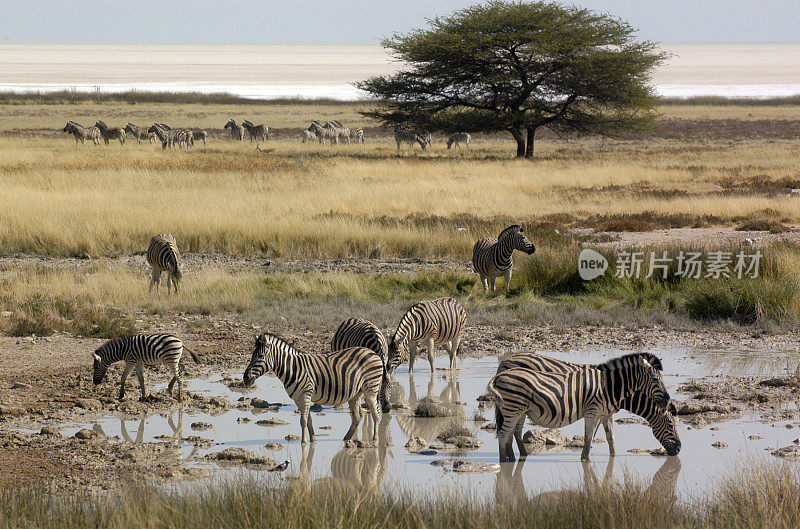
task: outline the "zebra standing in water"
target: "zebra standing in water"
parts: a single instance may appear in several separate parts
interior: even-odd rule
[[[636,392],[625,398],[620,402],[619,407],[645,419],[651,427],[653,434],[666,450],[668,455],[677,455],[682,447],[677,431],[675,418],[676,412],[674,403],[670,402],[666,410],[659,409],[653,401],[640,392]],[[515,368],[523,368],[532,371],[560,373],[565,373],[582,371],[588,367],[596,368],[597,365],[576,364],[551,358],[534,353],[527,352],[513,355],[499,364],[496,374]],[[610,455],[615,455],[615,447],[613,423],[613,416],[609,415],[600,419],[606,434]],[[520,417],[519,425],[514,431],[514,436],[521,454],[525,452],[522,439],[522,432],[525,416]],[[651,353],[639,353],[656,371],[662,371],[662,366],[660,359]]]
[[[79,140],[83,146],[85,143],[86,139],[90,139],[95,145],[99,145],[100,130],[94,126],[86,128],[77,123],[69,120],[62,131],[73,135],[77,146]]]
[[[131,135],[137,139],[137,144],[140,144],[142,139],[147,139],[151,144],[155,139],[155,134],[150,132],[144,127],[139,127],[131,123],[127,123],[124,129],[126,133]]]
[[[380,356],[382,360],[386,359],[388,351],[387,341],[384,335],[376,325],[369,321],[359,318],[351,318],[342,322],[336,330],[331,343],[331,351],[335,351],[352,347],[365,347],[375,352]]]
[[[505,276],[505,293],[509,293],[513,262],[512,257],[514,249],[522,251],[530,255],[535,252],[535,246],[526,237],[520,225],[513,225],[504,229],[497,238],[485,238],[476,242],[473,249],[472,265],[475,271],[480,277],[484,291],[494,291],[495,279],[500,276]]]
[[[397,145],[397,151],[400,152],[401,144],[407,142],[413,151],[413,145],[415,142],[419,144],[424,152],[428,144],[429,140],[412,131],[409,131],[398,127],[394,129],[394,138]]]
[[[242,125],[249,133],[251,142],[255,139],[259,139],[262,141],[266,141],[269,137],[269,127],[265,126],[264,124],[254,125],[247,120],[242,121]]]
[[[233,140],[238,141],[243,141],[244,137],[244,128],[236,123],[231,117],[225,125],[223,129],[230,129],[231,136]]]
[[[158,294],[161,275],[164,270],[168,273],[167,286],[169,295],[170,291],[170,285],[174,286],[175,293],[178,293],[182,276],[182,268],[180,255],[175,238],[170,234],[161,234],[153,237],[147,251],[147,260],[152,268],[152,274],[149,289],[151,293],[154,283]]]
[[[182,379],[180,375],[179,364],[184,348],[188,352],[196,363],[200,363],[196,355],[191,351],[184,347],[180,339],[172,335],[166,334],[158,334],[146,335],[141,334],[130,336],[125,336],[110,340],[105,343],[93,353],[94,362],[93,369],[93,381],[95,385],[100,384],[105,376],[109,365],[121,360],[125,360],[125,367],[122,373],[119,400],[124,398],[126,378],[136,366],[141,392],[141,401],[147,400],[143,371],[144,365],[154,366],[163,363],[171,369],[173,377],[168,385],[168,392],[172,396],[173,385],[178,381],[178,401],[182,401]]]
[[[591,444],[600,420],[616,412],[624,399],[637,392],[663,410],[667,410],[670,398],[659,372],[641,354],[628,354],[595,366],[587,366],[583,369],[564,373],[543,372],[517,367],[505,370],[493,377],[486,388],[494,398],[500,461],[514,461],[512,445],[515,431],[521,427],[521,419],[527,416],[533,424],[549,428],[559,428],[584,418],[585,443],[581,456],[582,460],[590,460]],[[519,456],[524,457],[527,453],[522,449]]]
[[[456,369],[456,356],[466,321],[466,314],[461,304],[455,299],[448,297],[422,301],[412,306],[404,315],[390,341],[388,349],[387,369],[390,374],[403,362],[401,349],[408,344],[409,356],[409,373],[413,372],[413,365],[416,357],[418,342],[427,343],[427,355],[432,373],[434,369],[434,360],[433,353],[435,345],[440,345],[448,352],[450,360],[450,369]]]
[[[352,424],[344,438],[345,442],[351,438],[362,418],[361,398],[362,394],[373,420],[373,440],[377,440],[378,412],[377,408],[378,400],[384,413],[390,410],[387,398],[388,378],[385,367],[378,354],[364,347],[357,347],[321,354],[304,354],[283,340],[266,332],[256,337],[255,346],[249,364],[244,373],[243,381],[246,386],[252,385],[257,378],[266,372],[272,372],[281,380],[289,396],[297,404],[300,414],[302,444],[307,444],[306,429],[311,442],[316,441],[309,409],[312,403],[334,406],[349,402]]]
[[[453,145],[460,149],[460,143],[465,143],[467,150],[469,150],[470,146],[471,137],[469,133],[461,132],[463,133],[457,133],[450,136],[447,142],[447,149],[449,150]]]
[[[112,139],[118,139],[122,146],[125,142],[125,130],[119,127],[115,127],[109,128],[102,120],[98,120],[95,125],[99,130],[102,137],[104,141],[105,145],[109,145],[109,141]]]

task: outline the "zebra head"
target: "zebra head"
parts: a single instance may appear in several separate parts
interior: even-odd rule
[[[274,346],[268,338],[268,334],[261,334],[256,336],[254,349],[251,356],[251,359],[243,375],[243,381],[245,386],[252,386],[257,378],[264,374],[264,373],[273,369],[272,362],[268,357],[270,356],[268,353]],[[270,335],[269,338],[275,338]]]
[[[676,419],[677,411],[674,403],[670,401],[665,411],[656,414],[649,422],[653,434],[665,449],[668,456],[675,456],[680,452],[681,444],[677,431]]]
[[[506,241],[512,248],[526,253],[530,255],[535,252],[535,247],[533,243],[529,241],[524,233],[522,226],[518,225],[513,225],[504,229],[501,233],[498,238],[499,241]]]
[[[72,129],[73,131],[75,127],[72,122],[67,122],[65,126],[62,130],[62,132],[72,132]]]
[[[105,376],[107,371],[108,365],[103,359],[100,353],[102,353],[104,348],[103,345],[93,353],[93,383],[96,385],[100,384],[103,380]]]
[[[236,126],[236,122],[231,118],[229,118],[228,122],[225,124],[224,129],[232,128]]]
[[[398,340],[396,336],[393,335],[388,345],[388,351],[386,363],[386,367],[387,375],[391,375],[398,366],[408,360],[407,354],[407,350],[404,346],[405,344],[405,340]]]
[[[639,358],[645,367],[644,378],[643,382],[644,386],[644,394],[651,399],[658,409],[666,411],[671,401],[669,393],[665,385],[659,369],[651,364],[646,358],[640,355]]]

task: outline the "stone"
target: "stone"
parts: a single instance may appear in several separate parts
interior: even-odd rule
[[[320,426],[319,429],[322,430],[331,430],[332,428],[331,426],[327,425],[323,426]]]
[[[238,418],[237,419],[237,423],[250,423],[251,421],[251,419],[247,417],[240,417]]]
[[[51,426],[43,426],[40,431],[40,435],[51,436],[60,436],[61,434],[59,429],[55,427]]]
[[[488,463],[477,461],[464,461],[458,460],[453,463],[453,471],[467,473],[492,473],[499,472],[501,468],[499,464],[495,463]]]
[[[492,422],[493,423],[489,423],[481,427],[481,429],[491,431],[497,430],[497,426],[496,423]]]
[[[459,449],[466,449],[468,450],[480,448],[482,444],[481,440],[473,436],[463,435],[455,435],[442,440],[447,444],[453,445]]]
[[[771,453],[773,456],[788,460],[789,461],[800,461],[800,445],[791,445],[772,451]]]
[[[444,468],[448,468],[452,467],[452,463],[451,461],[443,460],[434,460],[429,463],[433,466],[438,466]]]
[[[99,400],[93,399],[79,398],[74,401],[76,407],[87,410],[93,410],[100,409],[104,406]]]
[[[404,403],[400,402],[396,402],[398,403],[391,404],[391,408],[395,410],[402,410],[409,409],[409,406]]]
[[[207,422],[197,421],[199,422],[195,422],[191,423],[191,429],[196,430],[207,430],[213,428],[212,424]]]
[[[530,430],[523,435],[523,441],[525,444],[538,445],[545,445],[545,437],[543,431],[539,430]]]
[[[290,441],[298,440],[301,439],[301,436],[296,435],[292,434],[288,434],[285,436],[285,440]]]
[[[618,424],[646,424],[646,421],[642,418],[637,416],[635,417],[622,417],[614,420]]]
[[[405,448],[411,453],[416,453],[427,448],[427,443],[425,439],[420,437],[411,437],[405,445]]]
[[[29,389],[31,386],[28,384],[20,382],[14,382],[10,389]]]
[[[751,435],[747,438],[750,440],[758,440],[763,439],[763,436],[759,435]]]
[[[275,426],[286,425],[290,423],[283,419],[276,417],[272,417],[270,418],[264,419],[256,421],[256,424],[262,426]]]
[[[95,437],[96,433],[94,431],[87,429],[83,429],[75,433],[74,437],[78,439],[85,440],[91,439],[91,438]]]
[[[427,397],[420,400],[414,410],[414,415],[418,417],[425,417],[430,418],[450,416],[454,414],[452,410],[447,407],[440,399],[433,397]]]
[[[231,406],[231,403],[225,399],[221,397],[211,397],[209,400],[209,404],[213,406],[220,407],[224,407],[226,408]]]
[[[310,407],[310,411],[313,412],[320,412],[323,410],[323,406],[319,404],[312,404]]]
[[[691,426],[697,429],[701,429],[707,426],[708,422],[702,417],[698,416],[699,417],[695,417],[689,421],[688,422]]]
[[[267,408],[271,407],[269,403],[266,401],[262,399],[257,398],[253,398],[250,403],[252,407],[259,408]]]
[[[279,450],[283,450],[286,446],[281,443],[268,443],[264,446],[269,450],[271,450],[275,451]]]
[[[238,447],[232,447],[217,453],[208,455],[207,458],[219,461],[228,461],[251,465],[262,466],[273,468],[279,464],[276,461],[270,458],[262,457],[258,456],[252,452]]]
[[[358,439],[350,439],[344,442],[345,449],[346,448],[363,448],[367,445],[364,442]]]
[[[24,408],[8,406],[0,406],[0,415],[4,415],[17,416],[23,415],[27,412]]]
[[[718,449],[724,449],[728,448],[728,447],[727,443],[720,441],[719,441],[712,443],[712,445],[711,446]]]
[[[417,452],[418,455],[432,456],[438,454],[438,451],[430,449],[427,449]]]
[[[567,443],[567,439],[562,432],[558,429],[549,429],[544,431],[545,443],[546,445],[565,446]]]

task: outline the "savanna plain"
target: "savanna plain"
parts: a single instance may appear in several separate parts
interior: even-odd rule
[[[800,309],[800,175],[799,156],[800,104],[793,100],[740,104],[726,100],[665,101],[650,132],[623,138],[541,136],[533,162],[514,160],[510,137],[475,135],[470,149],[447,149],[440,135],[427,150],[397,148],[390,133],[357,114],[369,104],[325,101],[254,103],[211,98],[156,100],[67,96],[0,98],[0,527],[183,527],[246,527],[280,522],[287,527],[373,526],[561,527],[566,519],[582,527],[795,527],[800,524],[798,464],[775,458],[738,462],[711,490],[693,495],[654,494],[635,478],[518,498],[500,493],[488,503],[468,490],[424,499],[409,492],[313,487],[308,476],[291,467],[283,480],[262,480],[259,473],[216,483],[207,466],[180,456],[180,446],[203,445],[199,437],[140,443],[95,433],[81,440],[58,432],[114,415],[125,418],[174,414],[179,406],[165,394],[166,371],[146,372],[152,402],[115,399],[120,370],[118,366],[98,389],[91,382],[91,352],[105,339],[133,332],[173,332],[201,356],[202,364],[185,363],[185,379],[227,380],[233,388],[247,363],[255,334],[269,330],[307,351],[326,351],[335,327],[348,316],[364,316],[389,333],[412,302],[443,296],[455,296],[468,311],[468,324],[461,352],[464,358],[498,357],[524,350],[562,353],[682,350],[701,356],[711,348],[763,360],[777,351],[792,359],[761,378],[746,369],[718,380],[699,371],[683,372],[670,390],[679,401],[681,432],[749,416],[769,417],[772,424],[800,426],[794,374],[800,342],[796,327]],[[631,252],[675,255],[690,251],[762,254],[749,277],[680,277],[671,265],[668,276],[579,278],[577,257],[584,247],[600,251],[612,264]],[[68,118],[88,126],[100,118],[110,125],[165,123],[208,130],[209,142],[189,149],[163,149],[155,142],[81,146],[61,130]],[[485,293],[469,262],[475,240],[496,235],[509,224],[521,224],[537,251],[532,255],[516,254],[510,292]],[[177,239],[185,263],[180,294],[148,293],[149,268],[143,255],[152,235],[169,232]],[[365,130],[366,143],[334,146],[299,142],[311,119],[334,120]],[[256,396],[287,401],[284,393],[216,400],[192,390],[184,413],[220,413],[251,407]],[[267,142],[234,142],[222,127],[230,117],[270,125]],[[481,430],[477,414],[461,425]],[[288,414],[289,431],[296,434],[296,416]],[[505,467],[495,479],[511,480]]]

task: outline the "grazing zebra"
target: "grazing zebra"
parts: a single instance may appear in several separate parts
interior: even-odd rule
[[[301,139],[302,143],[313,142],[317,140],[317,135],[313,132],[311,130],[305,129],[301,131]]]
[[[230,129],[231,136],[233,140],[238,141],[243,141],[244,137],[244,128],[236,123],[231,117],[223,128]]]
[[[682,447],[677,431],[675,419],[676,411],[674,405],[671,401],[666,411],[657,407],[654,402],[638,391],[621,400],[619,407],[644,418],[651,427],[653,434],[666,450],[668,455],[677,455]],[[598,367],[594,365],[576,364],[532,353],[525,352],[516,354],[501,362],[497,369],[497,374],[512,368],[523,368],[533,371],[563,373],[580,371],[589,367]],[[599,419],[605,430],[610,455],[615,455],[615,445],[612,415]],[[659,358],[649,353],[638,353],[659,372],[663,369]],[[518,426],[514,432],[514,436],[521,453],[525,453],[521,434],[525,416],[523,415]]]
[[[124,130],[127,134],[134,136],[137,140],[137,144],[140,144],[142,139],[147,139],[151,144],[155,139],[155,134],[150,132],[144,127],[139,127],[131,123],[127,123]]]
[[[419,144],[424,152],[429,143],[429,139],[425,138],[414,132],[397,127],[394,130],[394,137],[397,144],[397,151],[400,152],[401,144],[407,142],[413,151],[413,145],[415,142]]]
[[[203,144],[203,145],[207,145],[207,135],[208,135],[207,131],[203,130],[197,130],[199,131],[194,131],[192,132],[192,136],[193,140],[202,140]]]
[[[102,137],[104,141],[105,145],[109,145],[109,141],[112,139],[118,139],[121,145],[125,143],[125,129],[118,127],[109,128],[102,120],[98,120],[95,125],[99,130]]]
[[[353,435],[363,415],[360,401],[362,394],[373,420],[373,440],[377,440],[378,411],[377,406],[379,400],[383,412],[387,413],[390,409],[386,394],[388,389],[388,378],[384,364],[376,353],[364,347],[356,347],[323,354],[304,354],[283,340],[266,332],[256,337],[252,356],[243,376],[244,385],[250,386],[260,376],[266,372],[272,372],[280,379],[289,395],[296,403],[301,415],[300,420],[302,444],[307,444],[306,429],[312,443],[316,441],[309,409],[312,403],[335,406],[348,402],[352,423],[343,440],[348,441]]]
[[[175,141],[175,132],[168,128],[164,128],[162,125],[154,123],[148,130],[148,132],[155,134],[162,143],[162,149],[166,149],[168,147],[172,148]]]
[[[62,131],[73,135],[77,146],[79,140],[83,146],[85,143],[86,139],[90,139],[95,145],[99,145],[100,130],[94,126],[86,128],[77,123],[72,121],[68,121]]]
[[[628,354],[595,366],[587,366],[583,369],[564,373],[544,372],[515,367],[501,372],[493,377],[487,388],[495,402],[495,415],[498,432],[500,462],[514,461],[512,444],[515,430],[520,427],[520,420],[526,416],[536,425],[552,428],[565,426],[584,418],[585,443],[581,456],[581,460],[589,460],[592,441],[599,422],[619,409],[623,400],[637,391],[660,408],[666,410],[669,403],[669,394],[658,371],[641,354]],[[519,456],[524,457],[527,453],[522,449]]]
[[[526,237],[520,225],[513,225],[504,229],[497,238],[485,238],[476,242],[473,249],[472,265],[475,271],[480,277],[484,291],[494,291],[495,279],[500,276],[505,276],[505,293],[509,293],[510,283],[512,272],[512,254],[515,249],[522,251],[530,255],[535,252],[535,246]]]
[[[386,338],[379,328],[371,322],[360,318],[351,318],[342,322],[336,330],[331,343],[331,351],[335,351],[347,348],[356,347],[364,347],[370,349],[378,354],[382,360],[385,360],[388,348]]]
[[[364,144],[365,142],[364,137],[364,133],[363,128],[358,128],[351,131],[351,135],[355,138],[357,144],[358,143]]]
[[[450,360],[450,369],[456,369],[456,356],[466,321],[466,314],[461,304],[455,299],[448,297],[422,301],[412,306],[404,315],[390,341],[388,351],[387,369],[390,374],[403,362],[401,350],[407,343],[409,352],[409,372],[413,372],[413,366],[416,356],[418,342],[427,343],[427,354],[431,369],[434,370],[434,360],[433,355],[434,345],[440,345],[448,352]]]
[[[170,284],[174,285],[175,293],[178,293],[182,276],[182,268],[180,255],[175,238],[170,234],[160,234],[152,238],[147,251],[147,260],[152,268],[152,274],[149,288],[149,292],[152,292],[152,287],[155,283],[158,294],[161,275],[164,270],[168,273],[168,278],[167,282],[168,294],[170,293]]]
[[[182,378],[179,371],[179,363],[183,350],[186,349],[196,363],[200,363],[196,355],[182,344],[181,340],[170,334],[140,334],[129,336],[124,336],[107,341],[94,352],[93,381],[95,385],[100,384],[105,376],[109,365],[121,360],[125,360],[125,367],[122,374],[119,396],[120,401],[124,398],[126,378],[135,366],[140,384],[142,402],[147,399],[144,381],[144,365],[155,366],[163,363],[172,369],[173,377],[168,385],[168,392],[172,395],[174,383],[178,381],[178,401],[182,401]]]
[[[461,132],[463,133],[457,133],[450,136],[447,142],[447,149],[449,150],[453,145],[460,149],[460,143],[464,143],[469,151],[470,145],[471,137],[469,133]]]
[[[262,141],[266,141],[269,137],[269,127],[265,126],[264,124],[254,125],[250,122],[246,120],[242,121],[242,126],[246,128],[250,136],[251,143],[255,139],[259,139]]]

